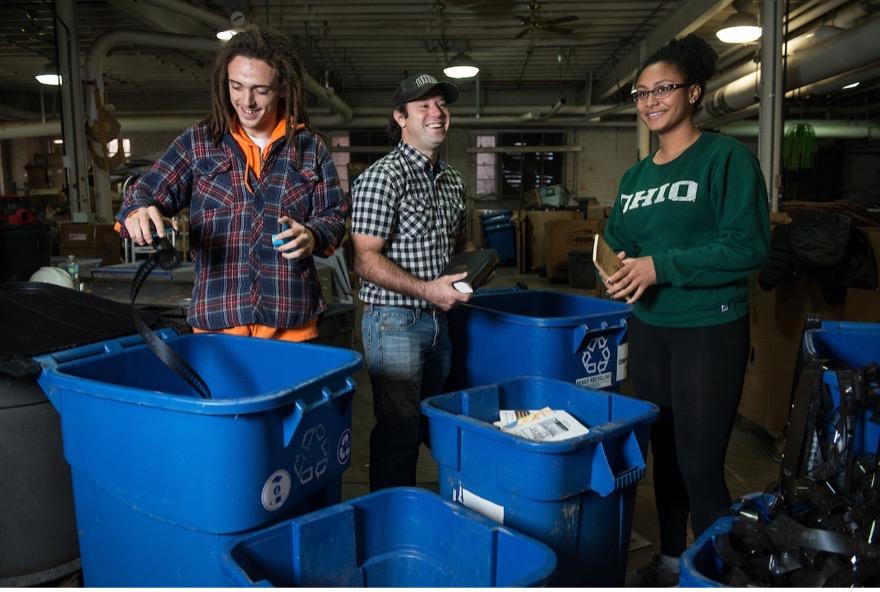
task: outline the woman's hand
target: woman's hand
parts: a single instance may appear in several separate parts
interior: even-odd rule
[[[627,304],[633,304],[643,295],[646,289],[656,283],[656,272],[652,257],[625,258],[622,251],[618,256],[622,258],[623,268],[618,271],[605,281],[606,288],[610,297],[617,299],[625,299]]]

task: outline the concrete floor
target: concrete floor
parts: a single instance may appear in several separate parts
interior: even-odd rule
[[[778,480],[778,464],[774,457],[774,444],[737,425],[733,433],[726,463],[727,482],[734,499],[743,494],[763,490],[770,483]],[[372,413],[372,395],[368,375],[362,370],[356,375],[357,389],[353,405],[353,441],[352,464],[343,477],[343,498],[347,499],[368,493],[369,434],[374,424]],[[642,545],[648,545],[631,551],[628,568],[633,569],[649,561],[652,554],[657,552],[658,528],[654,505],[651,460],[649,455],[647,477],[639,484],[633,521],[633,529]],[[593,296],[596,291],[571,288],[566,284],[551,283],[547,279],[534,274],[519,274],[512,268],[499,268],[491,285],[492,288],[512,286],[519,282],[526,284],[529,288],[541,288]],[[428,449],[423,446],[420,455],[417,474],[418,486],[434,491],[438,490],[436,465]],[[354,347],[363,354],[363,349],[360,337],[360,306],[355,320]],[[629,391],[628,382],[620,387],[622,394]]]

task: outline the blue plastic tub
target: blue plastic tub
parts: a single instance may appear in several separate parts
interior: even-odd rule
[[[481,215],[481,228],[485,229],[485,228],[493,226],[507,224],[511,222],[511,214],[507,213],[497,214],[486,217],[488,216]]]
[[[835,322],[823,321],[819,329],[811,329],[804,333],[803,353],[809,356],[828,357],[838,359],[851,368],[860,368],[873,362],[880,364],[880,323]],[[854,437],[854,454],[877,454],[880,437],[880,424],[871,421],[874,411],[865,411],[857,418]],[[823,376],[823,382],[828,386],[836,407],[840,405],[840,391],[836,374],[832,371],[826,371]]]
[[[453,359],[447,391],[494,383],[525,375],[542,376],[561,379],[591,388],[615,387],[626,378],[627,345],[627,321],[632,307],[620,302],[560,292],[537,290],[504,289],[479,292],[466,304],[456,307],[448,314],[449,330],[453,345]]]
[[[158,334],[202,376],[214,394],[211,400],[199,399],[190,387],[159,361],[138,336],[106,341],[35,358],[44,368],[38,381],[60,414],[65,456],[71,466],[84,579],[86,586],[209,586],[226,584],[217,557],[233,536],[340,500],[342,473],[350,464],[351,404],[355,388],[351,375],[361,367],[361,356],[351,350],[216,334],[180,335],[165,329]]]
[[[723,517],[718,520],[698,537],[695,541],[680,557],[680,566],[679,587],[728,587],[727,585],[719,581],[726,573],[726,567],[715,551],[714,544],[716,537],[728,534],[731,530],[734,522],[741,518],[735,517]]]
[[[414,488],[393,488],[374,493],[284,522],[238,539],[225,550],[220,561],[233,586],[317,587],[443,587],[540,586],[547,582],[556,564],[555,555],[546,545],[494,523],[468,509],[443,500],[433,492]]]
[[[496,250],[502,262],[508,262],[515,261],[516,256],[515,245],[515,228],[513,224],[508,221],[487,226],[483,228],[488,247]]]
[[[552,584],[566,586],[614,586],[623,585],[637,484],[645,475],[645,457],[650,425],[659,414],[656,405],[615,394],[587,389],[555,379],[528,377],[428,398],[420,406],[429,421],[432,453],[438,464],[440,494],[445,498],[460,502],[512,528],[544,542],[556,552],[559,564]],[[591,430],[587,435],[558,442],[536,442],[510,435],[491,425],[499,418],[499,409],[539,409],[545,407],[568,412]]]

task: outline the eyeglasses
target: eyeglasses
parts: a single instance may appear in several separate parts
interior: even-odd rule
[[[662,84],[651,90],[644,90],[640,89],[631,91],[631,96],[634,102],[638,103],[645,102],[651,94],[655,99],[661,99],[670,95],[675,89],[690,87],[690,83],[669,83],[667,84]]]

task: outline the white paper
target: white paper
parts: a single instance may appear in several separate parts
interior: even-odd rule
[[[505,432],[531,440],[547,442],[560,441],[581,436],[586,434],[590,431],[567,412],[562,410],[545,410],[533,415],[535,419],[524,421],[529,418],[520,419],[515,425],[502,428]]]

